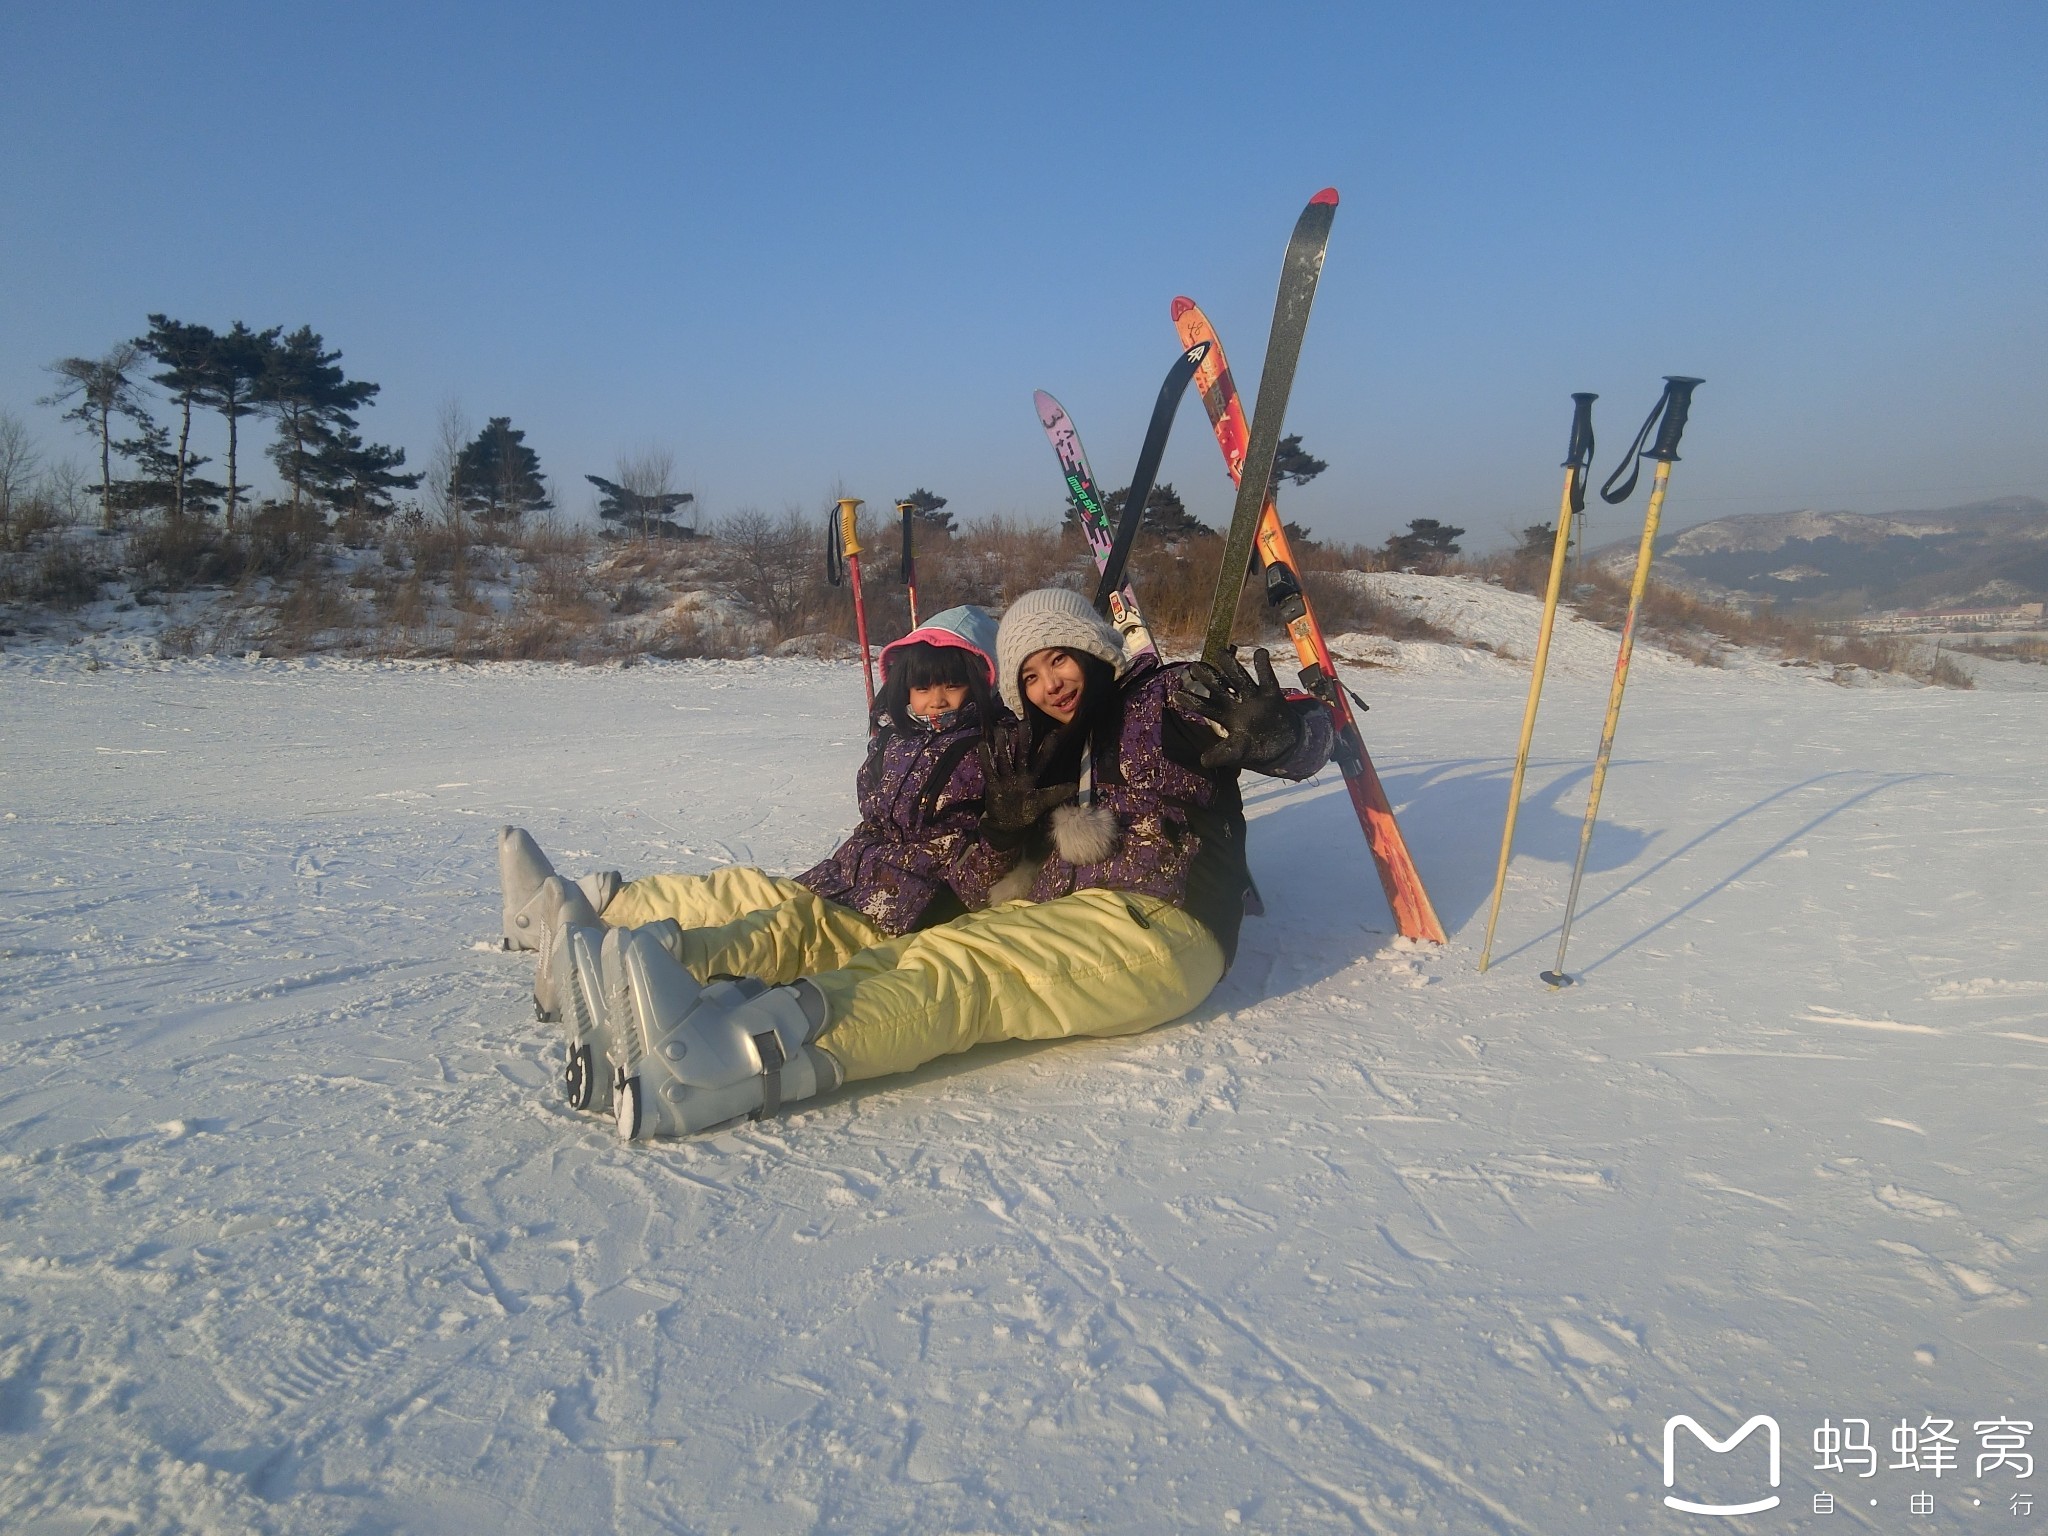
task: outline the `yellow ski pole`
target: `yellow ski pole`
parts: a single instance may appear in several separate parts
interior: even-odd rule
[[[1533,669],[1509,791],[1505,823],[1479,971],[1487,971],[1509,866],[1514,832],[1561,588],[1576,519],[1584,515],[1585,483],[1594,449],[1592,406],[1596,393],[1573,393],[1574,411],[1559,512]]]
[[[1568,986],[1572,980],[1564,968],[1571,927],[1610,758],[1632,653],[1634,630],[1647,584],[1659,518],[1679,440],[1686,423],[1692,392],[1704,380],[1682,376],[1666,376],[1666,389],[1639,432],[1627,456],[1602,488],[1602,498],[1615,505],[1631,496],[1637,480],[1641,456],[1657,461],[1608,704],[1589,790],[1588,803],[1567,900],[1555,968],[1539,974],[1552,987]],[[1654,446],[1645,453],[1642,446],[1661,415],[1663,421]],[[1618,491],[1612,489],[1626,470],[1628,478]]]

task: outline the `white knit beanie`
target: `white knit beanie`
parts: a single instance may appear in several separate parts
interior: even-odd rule
[[[1064,588],[1046,588],[1025,593],[1012,603],[1002,618],[996,641],[999,685],[1005,702],[1017,715],[1024,715],[1024,704],[1018,680],[1022,663],[1035,652],[1054,647],[1096,657],[1120,671],[1124,656],[1122,639],[1114,627],[1080,593]]]

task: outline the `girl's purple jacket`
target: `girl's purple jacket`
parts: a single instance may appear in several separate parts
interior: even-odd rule
[[[980,834],[984,789],[981,722],[970,704],[947,729],[903,731],[887,720],[875,737],[857,780],[861,825],[830,857],[795,878],[824,898],[858,910],[892,938],[988,906],[990,889],[1016,864],[1017,853],[992,848]]]

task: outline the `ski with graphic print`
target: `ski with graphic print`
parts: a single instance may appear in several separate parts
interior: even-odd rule
[[[1095,602],[1124,637],[1127,660],[1158,653],[1125,573],[1129,554],[1161,461],[1180,398],[1209,351],[1206,343],[1189,347],[1174,364],[1163,382],[1120,516],[1112,522],[1072,420],[1061,404],[1046,391],[1034,392],[1034,406],[1061,466],[1071,504],[1079,517],[1100,576]]]
[[[1114,539],[1114,527],[1074,424],[1063,406],[1049,392],[1034,391],[1034,404],[1040,421],[1059,461],[1070,500],[1099,571],[1106,567]],[[1112,621],[1124,636],[1127,658],[1157,651],[1143,620],[1134,591],[1127,582],[1117,592],[1111,607]]]

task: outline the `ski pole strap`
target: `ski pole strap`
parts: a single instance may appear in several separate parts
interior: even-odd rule
[[[1665,389],[1638,432],[1624,459],[1600,490],[1602,498],[1610,504],[1618,504],[1628,499],[1637,484],[1641,457],[1646,456],[1666,462],[1675,462],[1678,457],[1676,450],[1689,412],[1691,392],[1704,380],[1683,376],[1666,376]],[[1644,446],[1662,416],[1664,424],[1653,447],[1645,454]],[[1614,488],[1625,472],[1628,478],[1618,491]]]
[[[825,546],[825,570],[828,583],[836,588],[843,584],[844,562],[840,541],[840,522],[837,507],[828,512]]]
[[[1590,470],[1595,447],[1592,419],[1592,404],[1598,397],[1596,393],[1574,392],[1574,412],[1567,458],[1561,466],[1574,471],[1571,494],[1571,511],[1575,515],[1584,513],[1586,477]]]
[[[901,517],[901,580],[907,587],[915,582],[913,538],[914,506],[911,502],[905,501],[898,504]]]

